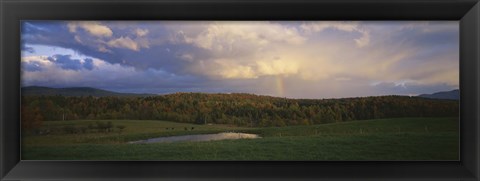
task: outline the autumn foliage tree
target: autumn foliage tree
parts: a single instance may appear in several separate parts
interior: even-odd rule
[[[44,118],[38,107],[31,107],[23,105],[22,104],[21,111],[21,121],[22,129],[27,130],[25,131],[30,131],[40,127],[42,124],[44,120]]]
[[[240,93],[226,94],[178,93],[160,96],[142,97],[95,97],[89,96],[83,97],[47,96],[26,96],[22,98],[22,125],[27,128],[37,127],[44,119],[49,121],[85,119],[94,120],[114,120],[118,119],[149,120],[164,120],[178,122],[204,124],[229,124],[253,127],[303,125],[331,123],[348,121],[387,118],[414,117],[457,117],[459,113],[459,102],[455,100],[444,100],[402,96],[386,96],[331,99],[291,99]]]

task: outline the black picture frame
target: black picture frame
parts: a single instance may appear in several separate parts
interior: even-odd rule
[[[0,180],[147,180],[154,179],[177,180],[449,180],[476,181],[480,180],[479,141],[480,84],[479,80],[480,64],[480,3],[476,0],[299,0],[144,0],[130,0],[0,0],[0,41],[0,90]],[[282,161],[253,162],[249,161],[165,161],[161,162],[149,161],[21,161],[19,114],[20,82],[20,20],[460,20],[460,88],[461,94],[460,161],[390,161],[370,162],[362,161],[350,162],[320,161],[316,162]]]

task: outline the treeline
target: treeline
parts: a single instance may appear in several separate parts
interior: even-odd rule
[[[71,120],[86,119],[93,120],[118,119],[163,120],[188,123],[206,124],[210,123],[257,127],[319,124],[355,120],[402,117],[436,117],[459,116],[459,102],[452,100],[440,100],[402,96],[386,96],[355,98],[331,99],[290,99],[249,94],[213,94],[191,93],[177,93],[162,96],[142,97],[91,97],[37,96],[26,96],[22,98],[22,123],[25,128],[36,127],[43,121]]]

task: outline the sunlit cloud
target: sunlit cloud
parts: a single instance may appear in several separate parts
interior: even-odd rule
[[[149,32],[149,30],[147,29],[143,29],[137,28],[136,30],[135,28],[135,33],[138,37],[142,37],[147,35]]]
[[[299,45],[305,42],[305,37],[301,36],[296,28],[286,27],[276,23],[260,22],[208,22],[201,26],[204,28],[199,31],[198,27],[184,26],[179,26],[174,28],[175,34],[170,38],[172,42],[190,44],[203,49],[211,51],[213,54],[221,56],[236,56],[254,52],[264,51],[279,44],[288,45]]]
[[[88,21],[79,21],[77,22],[70,22],[67,24],[68,28],[71,33],[75,33],[76,32],[78,28],[80,28],[84,30],[90,34],[94,36],[101,37],[111,37],[113,33],[111,29],[108,27],[98,22]]]
[[[363,47],[368,45],[370,40],[370,36],[369,31],[361,27],[359,23],[357,22],[337,22],[321,21],[319,22],[311,22],[305,23],[300,26],[302,30],[306,32],[307,33],[317,33],[325,30],[329,28],[347,32],[356,32],[360,34],[361,36],[357,38],[353,39],[357,46],[359,47]]]
[[[109,45],[107,46],[118,48],[124,48],[136,51],[140,50],[139,49],[139,45],[134,41],[131,38],[127,37],[119,37],[121,38],[110,40],[107,44]]]

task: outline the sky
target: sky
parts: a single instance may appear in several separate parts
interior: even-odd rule
[[[232,93],[248,93],[281,97],[313,99],[389,95],[414,95],[459,89],[459,21],[22,21],[21,26],[21,72],[22,86],[73,87],[92,87],[119,92],[165,94],[180,92]]]

